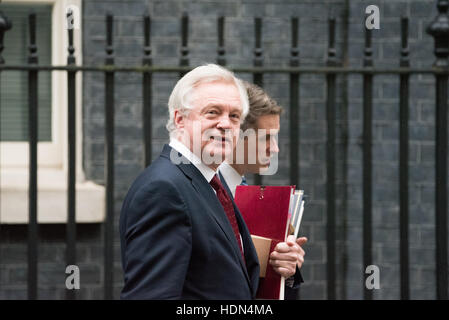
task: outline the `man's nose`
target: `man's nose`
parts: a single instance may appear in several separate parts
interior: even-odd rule
[[[273,137],[270,142],[270,151],[269,149],[270,154],[276,153],[280,153],[279,152],[278,144],[276,138]]]
[[[223,115],[222,118],[221,116],[217,125],[218,128],[222,128],[224,129],[231,128],[231,122],[228,115]]]

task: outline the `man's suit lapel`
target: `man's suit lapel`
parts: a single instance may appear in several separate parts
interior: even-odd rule
[[[241,255],[238,244],[231,226],[222,206],[212,188],[199,170],[184,157],[178,154],[182,161],[176,165],[191,181],[192,184],[196,191],[200,194],[202,199],[210,209],[208,212],[212,216],[224,233],[231,244],[234,252],[245,274],[247,280],[251,288],[252,288],[251,282]],[[170,154],[174,149],[165,144],[161,155],[170,159]],[[236,211],[236,218],[240,226],[241,224],[241,220]],[[229,190],[227,186],[224,187],[228,190]],[[234,210],[236,208],[234,203]]]

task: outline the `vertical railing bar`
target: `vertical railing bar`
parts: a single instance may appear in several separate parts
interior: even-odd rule
[[[408,134],[409,108],[409,74],[400,74],[400,92],[399,96],[400,112],[400,130],[399,134],[400,140],[400,157],[399,161],[400,175],[399,179],[400,201],[400,217],[399,221],[400,231],[400,277],[401,299],[405,300],[409,300],[409,238],[408,234],[409,222],[408,187],[408,178],[409,138]],[[410,66],[409,59],[408,36],[408,17],[401,17],[401,50],[400,67],[408,68]]]
[[[364,279],[365,277],[365,268],[372,264],[372,103],[373,75],[366,72],[363,77],[363,163],[363,269],[363,280],[364,300],[372,300],[372,291],[366,287]],[[372,59],[371,36],[371,30],[366,28],[365,33],[364,67],[372,67],[373,65]]]
[[[326,77],[327,87],[327,147],[327,235],[327,291],[328,299],[332,300],[336,299],[336,280],[335,271],[336,267],[335,262],[336,241],[335,232],[336,224],[335,209],[336,205],[335,200],[335,155],[336,109],[336,74],[328,73]],[[329,42],[327,66],[333,67],[336,66],[335,31],[335,17],[329,18]]]
[[[295,185],[299,188],[299,151],[300,138],[299,93],[299,73],[290,73],[289,78],[290,115],[289,119],[290,163],[290,184]],[[299,17],[291,17],[291,41],[290,64],[291,67],[299,67],[300,62],[299,59]],[[300,287],[295,298],[300,300]]]
[[[104,279],[105,299],[109,300],[113,298],[113,253],[114,207],[114,71],[105,71],[105,129],[106,143],[105,152],[106,200],[106,213],[105,236],[105,252]],[[114,64],[113,47],[113,17],[109,12],[106,17],[107,40],[106,49],[106,55],[105,64],[111,66]]]
[[[254,67],[262,67],[263,63],[263,59],[262,36],[262,18],[256,16],[254,20],[255,26],[255,38],[254,61]],[[263,73],[253,73],[253,83],[263,88]],[[262,185],[262,176],[259,174],[254,174],[254,181],[255,185]],[[259,157],[259,155],[256,156]]]
[[[37,299],[37,290],[38,276],[37,272],[38,254],[38,233],[37,210],[37,150],[38,134],[37,130],[38,108],[38,70],[30,70],[28,73],[28,91],[29,111],[28,115],[29,153],[29,211],[28,234],[28,299],[33,300]],[[36,13],[32,12],[29,16],[29,33],[30,37],[28,61],[29,65],[37,65],[38,61],[36,39]]]
[[[181,67],[190,65],[189,64],[189,58],[188,37],[188,32],[189,18],[186,12],[184,12],[181,19],[181,52],[180,65]],[[181,72],[180,74],[180,78],[183,77],[186,72]]]
[[[219,16],[217,20],[217,31],[218,37],[217,58],[217,63],[220,65],[225,66],[226,64],[225,48],[224,33],[225,23],[225,19],[223,16]]]
[[[4,57],[3,59],[2,54],[4,47],[3,43],[4,41],[4,35],[7,30],[11,29],[12,25],[11,21],[5,16],[4,15],[2,11],[0,11],[0,66],[4,64],[5,62]],[[0,70],[0,72],[0,89],[1,87],[1,77],[2,75]],[[1,135],[1,126],[0,129],[0,144],[2,140]],[[0,237],[1,235],[1,218],[0,220]],[[0,93],[0,102],[1,104],[1,91]],[[1,208],[0,210],[0,217],[1,215]],[[1,262],[1,255],[0,257],[0,264]],[[1,207],[1,202],[0,204],[0,209]],[[1,109],[1,105],[0,104],[0,109]],[[1,247],[1,243],[0,241],[0,245]],[[1,120],[0,123],[1,125]],[[1,200],[1,195],[0,198]]]
[[[436,269],[437,285],[437,299],[448,300],[448,295],[447,291],[448,287],[448,277],[447,270],[448,266],[447,257],[447,211],[448,207],[447,192],[447,145],[448,141],[447,130],[447,101],[448,95],[447,91],[448,83],[448,75],[437,75],[436,98],[437,105],[436,112],[436,201],[436,217],[435,221],[436,229],[436,259],[437,265]]]
[[[436,291],[437,299],[448,300],[448,260],[447,209],[448,211],[447,188],[447,161],[448,143],[447,122],[448,74],[435,74],[436,82],[436,119],[435,156],[435,207],[436,263]],[[448,60],[449,52],[449,19],[448,14],[449,2],[446,0],[439,0],[437,3],[438,14],[434,21],[427,27],[426,32],[434,37],[435,46],[434,53],[436,57],[434,67],[445,69],[449,68]]]
[[[341,275],[340,280],[342,284],[347,283],[348,267],[348,248],[353,245],[348,240],[348,189],[348,161],[342,161],[341,169],[342,181],[342,192],[340,197],[342,200],[337,210],[342,212],[340,220],[341,224],[340,238],[342,246],[339,255],[341,259],[339,263],[341,270]],[[341,90],[341,107],[340,111],[342,123],[340,127],[341,145],[342,159],[348,159],[348,135],[349,123],[348,119],[349,91],[348,79],[349,75],[343,73],[342,77]],[[350,5],[349,0],[345,0],[341,16],[342,22],[341,35],[343,39],[341,47],[342,49],[341,62],[340,66],[346,68],[349,66],[349,33]],[[347,300],[347,287],[344,285],[340,285],[339,296],[341,300]]]
[[[147,71],[143,73],[143,129],[144,151],[144,167],[148,166],[151,162],[152,152],[152,73]],[[151,20],[149,15],[144,15],[144,56],[142,62],[144,66],[151,66],[152,64],[151,34]]]
[[[67,265],[76,265],[76,190],[75,186],[76,182],[76,108],[75,110],[76,103],[75,99],[76,85],[75,81],[76,71],[67,71],[68,83],[68,110],[67,114],[68,134],[68,195],[68,216],[66,228],[67,235],[66,242],[67,246],[66,251],[66,261]],[[68,49],[67,66],[76,66],[76,60],[74,54],[75,49],[73,45],[73,26],[75,17],[71,9],[67,14],[68,38]],[[66,299],[71,300],[76,299],[76,290],[72,289],[73,290],[66,290]]]
[[[299,118],[299,73],[290,73],[290,120],[289,124],[290,142],[290,184],[299,186],[299,155],[298,153],[300,140],[299,133],[299,127],[300,123]],[[299,50],[298,46],[299,38],[299,30],[298,32],[299,21],[298,17],[291,17],[291,46],[290,67],[299,67]]]

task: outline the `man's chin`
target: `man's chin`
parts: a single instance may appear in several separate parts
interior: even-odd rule
[[[270,162],[267,163],[262,164],[258,164],[257,166],[257,170],[259,174],[261,174],[269,170],[270,166]]]
[[[222,163],[225,159],[231,155],[232,151],[229,147],[221,146],[208,146],[203,149],[202,160],[206,165],[214,164],[218,164]]]
[[[267,171],[268,171],[269,167],[269,165],[262,165],[264,166],[260,166],[259,169],[259,173],[261,174]]]

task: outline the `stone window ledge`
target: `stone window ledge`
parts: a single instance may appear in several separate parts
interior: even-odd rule
[[[37,178],[38,182],[37,209],[38,223],[67,223],[67,172],[61,169],[47,168],[43,169],[39,168]],[[5,224],[28,224],[28,169],[2,169],[0,173],[0,223]],[[76,182],[76,223],[98,223],[105,221],[105,188],[91,181],[84,180]]]

